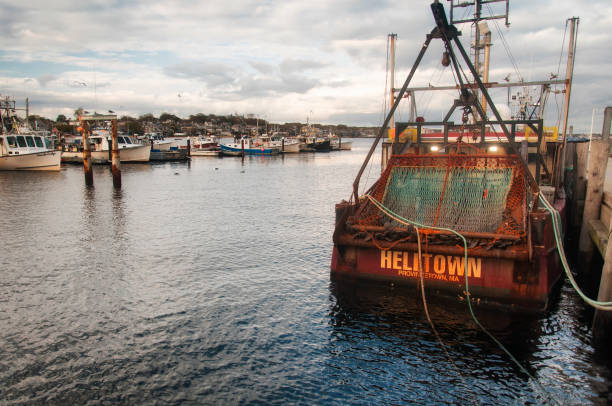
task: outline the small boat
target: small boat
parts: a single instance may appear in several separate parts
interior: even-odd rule
[[[332,150],[336,151],[341,150],[351,150],[352,148],[352,141],[348,141],[344,140],[340,137],[334,136],[330,136]]]
[[[26,170],[49,171],[59,171],[61,164],[61,151],[55,150],[49,138],[26,128],[24,129],[19,129],[15,122],[16,114],[15,100],[6,97],[0,100],[0,117],[1,121],[0,146],[0,170]]]
[[[226,144],[220,143],[220,155],[241,156],[244,152],[244,155],[276,155],[280,153],[280,149],[276,147],[266,147],[260,142],[248,137],[242,137],[241,140]]]
[[[218,156],[220,150],[219,143],[217,137],[213,136],[200,136],[196,137],[190,137],[190,154],[193,156]]]
[[[279,148],[282,153],[300,153],[300,142],[297,138],[285,136],[286,133],[273,133],[270,137],[270,139],[267,145],[274,147]]]
[[[146,133],[144,137],[147,140],[152,144],[152,152],[165,151],[169,151],[173,145],[173,141],[167,140],[161,134],[157,133]]]

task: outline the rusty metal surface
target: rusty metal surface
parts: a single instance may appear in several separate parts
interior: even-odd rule
[[[528,250],[526,245],[520,245],[499,249],[488,249],[476,247],[474,248],[468,248],[468,254],[471,256],[487,258],[497,258],[510,259],[520,261],[528,261],[529,257]],[[359,239],[355,239],[352,235],[346,234],[338,235],[338,247],[347,246],[369,248],[378,248],[371,240],[367,241]],[[429,245],[427,248],[428,252],[453,255],[464,255],[464,247],[455,245],[451,246],[445,245]],[[413,242],[401,242],[393,245],[393,250],[408,251],[414,251],[418,250],[418,244]]]

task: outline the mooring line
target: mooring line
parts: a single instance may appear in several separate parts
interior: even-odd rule
[[[429,226],[407,219],[394,212],[385,206],[368,193],[364,196],[371,201],[379,210],[396,221],[407,226],[411,226],[416,228],[420,228],[451,232],[462,239],[464,248],[464,255],[465,283],[468,308],[473,320],[480,329],[515,363],[523,373],[525,373],[537,386],[545,397],[561,405],[561,401],[557,399],[543,387],[543,386],[512,354],[501,342],[480,323],[473,310],[471,302],[468,279],[468,258],[467,241],[465,237],[455,230],[449,228]]]
[[[426,316],[432,330],[444,352],[447,358],[453,366],[464,386],[470,393],[473,399],[474,404],[478,405],[479,403],[475,394],[465,380],[465,379],[460,370],[449,353],[429,314],[424,285],[424,277],[422,267],[422,254],[420,233],[419,228],[415,227],[417,233],[418,259],[418,266],[420,278],[420,284],[423,304]]]

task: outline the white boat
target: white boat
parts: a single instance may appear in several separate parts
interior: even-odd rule
[[[332,150],[351,150],[352,148],[352,141],[347,141],[342,139],[338,137],[335,137],[331,138],[331,144]]]
[[[34,134],[13,134],[9,133],[0,135],[0,170],[29,170],[56,171],[60,171],[61,152],[53,149],[46,137]]]
[[[28,129],[20,130],[17,124],[15,100],[9,97],[5,97],[0,100],[0,117],[1,121],[0,138],[0,170],[27,170],[56,171],[60,170],[61,160],[61,152],[54,149],[49,138]]]
[[[300,152],[300,141],[294,138],[284,137],[277,137],[273,136],[269,142],[268,146],[279,148],[280,151],[284,153],[296,153]]]
[[[152,149],[159,151],[169,151],[174,142],[166,139],[161,134],[155,133],[145,133],[145,139],[149,140],[153,144]]]
[[[117,139],[120,159],[120,162],[149,162],[150,158],[151,149],[150,145],[137,143],[129,136],[125,135],[118,135]],[[89,138],[91,146],[91,157],[92,163],[96,164],[109,163],[111,159],[109,146],[110,136],[109,131],[105,130],[94,130],[92,135]],[[82,146],[76,146],[67,147],[62,153],[62,159],[67,162],[82,162],[83,158],[83,151]]]

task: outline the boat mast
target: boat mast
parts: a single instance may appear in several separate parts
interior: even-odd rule
[[[395,42],[397,38],[397,34],[392,33],[388,35],[389,41],[390,53],[389,57],[390,73],[390,93],[389,91],[390,101],[389,106],[393,106],[395,102],[394,86],[395,68]],[[391,139],[395,142],[395,126],[394,115],[392,115],[389,124],[389,135]]]
[[[568,54],[567,67],[566,72],[564,109],[563,130],[563,140],[565,145],[566,140],[567,128],[568,123],[569,109],[574,63],[577,29],[579,21],[579,17],[573,17],[567,20],[570,21],[570,34]]]
[[[476,71],[482,78],[485,85],[488,85],[491,38],[491,32],[485,20],[505,19],[506,26],[509,26],[508,18],[509,12],[509,0],[483,0],[463,1],[447,0],[451,2],[450,13],[450,23],[454,25],[462,23],[472,23],[474,27],[474,38],[473,47],[474,53],[473,64]],[[499,2],[505,2],[505,13],[497,15],[482,16],[482,4],[497,3]],[[469,7],[474,6],[473,18],[455,20],[454,8],[460,8]],[[481,105],[485,114],[487,109],[487,103],[484,94],[481,97]],[[484,60],[481,64],[481,49],[484,49]],[[479,91],[475,89],[474,94],[477,98]],[[476,116],[471,118],[475,122]],[[482,121],[486,117],[481,117]]]

